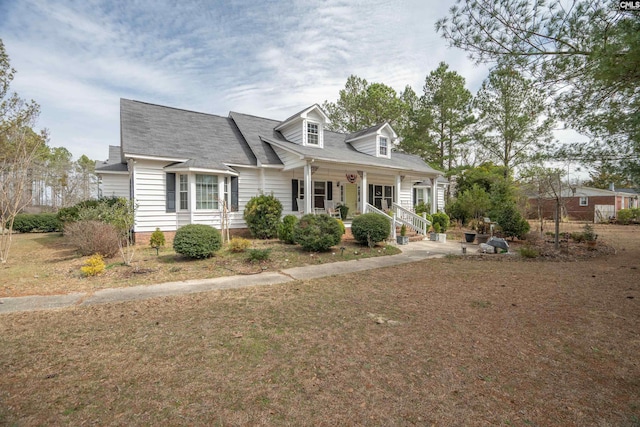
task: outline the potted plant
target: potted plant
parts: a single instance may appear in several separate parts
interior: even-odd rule
[[[350,208],[346,205],[344,204],[340,204],[336,206],[338,207],[337,208],[340,212],[340,213],[342,220],[346,220],[349,209]]]
[[[397,236],[397,244],[402,245],[407,245],[408,243],[408,236],[406,236],[406,225],[404,224],[403,223],[400,229],[400,236]]]
[[[466,231],[464,232],[465,242],[467,243],[471,243],[475,240],[477,232],[476,234],[476,232],[472,230],[473,231]]]

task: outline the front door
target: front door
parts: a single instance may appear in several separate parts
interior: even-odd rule
[[[357,211],[357,184],[346,183],[344,185],[345,205],[349,208],[348,215],[353,216]]]

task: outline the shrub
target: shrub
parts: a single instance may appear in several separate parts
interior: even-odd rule
[[[237,253],[245,252],[251,245],[251,241],[247,239],[239,237],[233,237],[228,243],[228,248],[230,252]]]
[[[286,215],[278,225],[278,237],[282,242],[290,244],[295,244],[294,236],[294,232],[295,226],[298,222],[298,218],[293,215]]]
[[[221,248],[222,243],[220,231],[210,226],[202,224],[190,224],[182,227],[177,230],[174,238],[173,245],[174,250],[178,253],[189,258],[200,259],[211,257],[217,251]]]
[[[345,220],[346,219],[347,219],[349,208],[348,206],[344,204],[341,204],[337,206],[337,208],[340,212],[341,219]]]
[[[251,198],[244,209],[244,218],[250,231],[254,237],[261,239],[269,239],[277,236],[279,222],[282,211],[282,205],[280,201],[272,195],[263,195],[265,194]]]
[[[319,215],[308,214],[303,216],[297,223],[294,229],[294,239],[296,243],[301,245],[303,249],[310,251],[325,251],[341,242],[342,229],[338,220],[325,214]]]
[[[519,247],[518,251],[521,257],[526,258],[535,258],[539,257],[540,254],[538,250],[530,246],[524,246],[520,248]]]
[[[352,233],[354,237],[359,243],[372,245],[385,240],[390,236],[390,221],[384,216],[374,213],[367,213],[354,218],[351,228]]]
[[[83,211],[92,210],[99,211],[103,206],[110,207],[116,204],[119,199],[116,197],[107,197],[109,198],[93,199],[82,201],[71,207],[61,208],[57,214],[58,220],[63,224],[76,221],[83,219],[91,219],[98,220],[99,218],[95,218],[81,217],[81,212]]]
[[[50,213],[43,213],[39,214],[20,214],[16,215],[13,225],[13,230],[20,233],[39,232],[52,232],[61,231],[61,225],[56,214]]]
[[[440,233],[442,232],[442,228],[439,222],[433,222],[433,231],[436,233]]]
[[[81,267],[81,271],[84,276],[95,276],[101,273],[105,270],[105,264],[102,256],[98,254],[95,254],[85,261],[85,266]]]
[[[618,212],[617,216],[617,220],[622,224],[627,225],[630,223],[634,216],[634,212],[630,209],[620,209]]]
[[[515,205],[504,204],[497,214],[495,220],[500,227],[505,237],[516,237],[519,239],[524,239],[526,235],[530,230],[530,224],[522,216]]]
[[[265,249],[249,249],[247,253],[247,257],[248,261],[252,262],[256,262],[263,261],[269,259],[271,249],[267,248]]]
[[[154,248],[157,248],[164,247],[166,242],[165,236],[163,232],[158,228],[156,228],[156,230],[151,234],[150,241],[150,246]]]
[[[435,230],[435,225],[438,224],[440,225],[440,231],[439,232],[445,233],[447,229],[448,229],[450,225],[450,221],[449,217],[446,213],[442,212],[438,212],[433,214],[432,215],[432,223]]]
[[[336,217],[336,221],[339,223],[341,230],[343,236],[346,232],[346,228],[343,221],[341,219],[337,219]]]
[[[423,202],[418,204],[414,207],[414,211],[416,215],[422,216],[422,213],[426,213],[429,214],[431,209],[429,203],[425,203]]]
[[[67,224],[64,229],[66,238],[69,243],[77,248],[81,255],[86,255],[99,254],[105,257],[109,258],[115,255],[119,250],[119,238],[118,233],[114,226],[98,221],[80,221]]]

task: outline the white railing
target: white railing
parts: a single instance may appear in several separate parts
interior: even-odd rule
[[[432,223],[426,219],[426,213],[424,213],[420,216],[401,206],[395,203],[392,203],[392,210],[394,214],[395,219],[398,223],[403,224],[408,228],[412,229],[417,232],[425,236],[427,235],[427,231]]]
[[[372,205],[366,202],[363,214],[364,213],[375,213],[383,216],[389,219],[390,223],[391,231],[391,239],[395,241],[396,239],[396,219],[394,213],[393,217],[388,215],[388,214]]]

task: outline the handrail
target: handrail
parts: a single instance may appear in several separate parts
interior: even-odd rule
[[[396,236],[396,222],[395,213],[393,217],[388,215],[388,214],[372,205],[368,203],[365,203],[364,213],[374,213],[382,215],[390,220],[391,230],[391,237],[395,242]]]
[[[395,215],[396,221],[426,236],[427,231],[432,223],[425,218],[426,214],[423,213],[424,216],[420,216],[403,207],[395,203],[392,203],[392,208]]]

